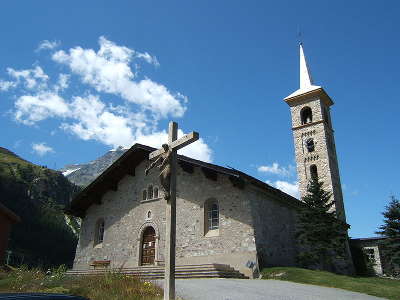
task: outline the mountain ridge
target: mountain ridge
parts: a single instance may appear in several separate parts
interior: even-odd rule
[[[13,152],[0,146],[0,202],[20,217],[21,221],[13,226],[10,238],[9,249],[12,253],[10,263],[16,265],[24,263],[33,266],[43,265],[48,267],[63,264],[71,265],[73,259],[77,241],[77,233],[67,224],[63,209],[81,188],[73,184],[58,171],[34,164],[20,157]],[[75,218],[72,223],[77,224]]]
[[[109,150],[104,154],[96,159],[91,161],[87,163],[77,164],[70,164],[65,166],[60,170],[67,179],[71,182],[81,187],[84,187],[91,183],[95,179],[105,170],[120,157],[125,153],[128,149],[121,146],[116,149]]]

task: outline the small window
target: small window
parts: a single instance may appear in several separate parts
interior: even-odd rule
[[[310,107],[307,106],[303,108],[300,113],[301,121],[302,125],[305,124],[311,123],[312,121],[312,111]]]
[[[208,232],[213,231],[219,229],[219,205],[216,199],[211,199],[207,201],[206,200],[205,207],[205,234],[210,233]]]
[[[143,190],[143,193],[142,200],[146,200],[147,198],[147,190]]]
[[[148,211],[147,214],[147,219],[151,219],[152,215],[151,211]]]
[[[154,196],[153,194],[154,198],[158,198],[159,196],[159,192],[158,187],[154,187]]]
[[[104,238],[104,230],[105,226],[104,219],[103,221],[102,219],[98,221],[96,225],[95,240],[95,245],[100,244],[103,242]]]
[[[219,210],[218,205],[217,203],[213,203],[209,209],[208,212],[208,229],[211,230],[218,229],[219,227]]]
[[[318,175],[317,166],[313,164],[313,165],[310,166],[310,174],[312,179],[318,179]]]
[[[153,186],[151,185],[149,185],[147,191],[148,189],[147,195],[148,193],[147,197],[148,195],[148,199],[153,199]]]
[[[310,138],[306,140],[306,145],[308,152],[313,152],[315,149],[314,140],[311,138]]]

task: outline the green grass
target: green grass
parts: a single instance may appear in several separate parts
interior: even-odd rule
[[[306,284],[310,284],[328,287],[338,288],[385,298],[392,300],[400,300],[400,280],[395,280],[376,277],[355,277],[340,275],[323,271],[316,271],[305,269],[289,267],[276,267],[272,268],[266,268],[261,271],[263,279],[272,279],[289,281]]]
[[[80,276],[66,276],[65,269],[61,268],[46,276],[41,270],[35,269],[29,270],[23,267],[8,272],[0,271],[0,293],[13,292],[32,292],[55,293],[62,293],[86,297],[92,300],[118,300],[122,299],[131,300],[161,300],[163,293],[161,289],[150,282],[144,281],[138,278],[117,273],[108,273],[104,275]]]

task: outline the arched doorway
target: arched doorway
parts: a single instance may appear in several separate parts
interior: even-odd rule
[[[142,265],[153,265],[154,263],[155,258],[155,254],[156,234],[154,228],[150,226],[147,226],[143,233],[142,242],[142,244],[141,266]]]

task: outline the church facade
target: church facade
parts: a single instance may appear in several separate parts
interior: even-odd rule
[[[178,156],[177,185],[177,223],[176,256],[177,265],[183,265],[213,263],[227,264],[244,274],[251,277],[258,272],[258,265],[295,265],[295,235],[296,211],[301,204],[298,200],[260,181],[241,172],[202,162],[182,156]],[[145,176],[145,170],[149,163],[148,154],[155,149],[137,143],[72,201],[71,208],[75,214],[82,217],[81,233],[74,263],[74,270],[89,269],[92,261],[109,261],[111,267],[118,268],[163,264],[164,260],[165,226],[165,200],[159,187],[157,171]]]
[[[177,214],[176,265],[190,265],[212,263],[227,264],[251,278],[257,276],[260,267],[271,266],[295,266],[297,250],[295,234],[298,209],[303,205],[301,201],[259,180],[239,171],[196,160],[183,156],[178,156],[177,183]],[[113,268],[125,268],[150,265],[164,265],[165,225],[165,203],[156,170],[145,176],[145,170],[149,164],[148,156],[154,149],[144,145],[136,144],[72,200],[68,213],[82,218],[80,237],[73,266],[73,270],[87,270],[95,262],[103,262]],[[310,177],[319,176],[325,183],[325,188],[332,191],[338,217],[345,221],[345,216],[332,127],[329,114],[329,107],[333,102],[322,88],[313,85],[301,45],[300,47],[300,89],[284,99],[291,108],[297,167],[301,194],[304,195]]]

